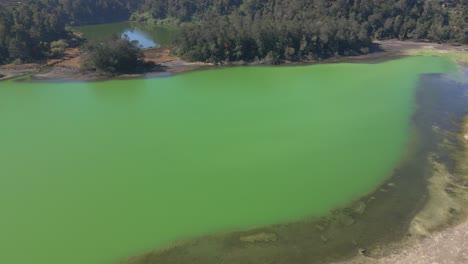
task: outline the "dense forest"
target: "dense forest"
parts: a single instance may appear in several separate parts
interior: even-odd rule
[[[0,13],[0,62],[15,61],[26,61],[32,58],[41,58],[47,56],[50,50],[51,43],[60,39],[71,39],[71,33],[64,29],[67,22],[66,17],[61,10],[56,8],[52,1],[48,4],[39,1],[35,1],[12,9],[1,8]]]
[[[405,39],[424,40],[436,42],[468,43],[468,0],[263,0],[30,0],[21,2],[9,0],[0,0],[0,62],[10,62],[18,59],[24,61],[53,55],[52,49],[60,46],[56,41],[69,42],[73,35],[66,30],[66,25],[74,25],[120,21],[130,19],[151,22],[163,20],[173,21],[181,25],[182,30],[175,43],[175,52],[189,60],[218,62],[223,61],[253,61],[262,60],[269,63],[278,63],[284,60],[298,60],[368,52],[372,39]]]
[[[80,25],[87,24],[107,23],[112,22],[128,20],[132,12],[138,8],[141,2],[140,0],[59,0],[60,4],[63,8],[64,13],[68,16],[70,24]]]
[[[183,22],[191,22],[184,26],[182,33],[177,42],[177,52],[187,59],[208,61],[241,60],[250,61],[263,58],[275,63],[285,59],[290,60],[327,57],[335,55],[357,54],[366,52],[370,48],[371,39],[403,39],[425,40],[437,42],[468,43],[468,0],[292,0],[288,1],[276,0],[207,0],[201,1],[179,0],[144,0],[134,18],[141,20],[174,18]]]

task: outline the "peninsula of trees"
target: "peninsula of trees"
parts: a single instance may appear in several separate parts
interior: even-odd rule
[[[121,21],[130,19],[152,23],[160,21],[167,21],[178,24],[182,29],[174,44],[174,52],[188,60],[213,62],[226,61],[256,61],[261,60],[271,63],[279,63],[284,60],[299,60],[323,58],[334,56],[368,53],[373,39],[421,40],[444,43],[468,44],[468,0],[267,0],[27,0],[22,2],[6,0],[0,0],[0,63],[6,63],[18,60],[25,61],[52,56],[60,49],[60,43],[70,43],[74,36],[67,29],[67,25],[75,25]]]

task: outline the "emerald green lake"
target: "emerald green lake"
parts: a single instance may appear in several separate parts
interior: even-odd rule
[[[126,35],[131,40],[137,40],[143,48],[156,47],[163,45],[169,45],[174,35],[174,29],[143,23],[133,22],[120,22],[118,23],[112,23],[74,27],[73,30],[82,33],[84,38],[85,38],[89,41],[96,41],[114,34],[121,36]]]
[[[420,74],[454,71],[456,66],[448,59],[431,57],[412,57],[376,64],[329,64],[295,67],[241,67],[201,71],[164,78],[116,80],[97,82],[43,82],[9,81],[0,82],[0,247],[2,263],[15,264],[111,264],[132,255],[167,245],[176,240],[222,231],[236,230],[324,215],[331,210],[371,191],[388,176],[403,157],[411,134],[411,116],[415,109],[414,96]]]

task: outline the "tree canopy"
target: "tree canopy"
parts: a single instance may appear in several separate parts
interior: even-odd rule
[[[267,59],[276,62],[283,59],[319,58],[328,56],[366,52],[370,46],[370,39],[403,39],[426,40],[436,42],[468,43],[468,5],[467,0],[291,0],[287,1],[277,0],[144,0],[133,17],[138,20],[175,18],[182,22],[191,22],[185,26],[177,42],[177,52],[187,59],[212,61],[229,60],[244,60]]]
[[[131,13],[132,12],[137,9],[141,1],[139,0],[59,0],[64,12],[69,18],[69,22],[78,25],[88,24],[107,23],[119,21],[128,20]]]
[[[102,74],[111,75],[115,74],[136,72],[144,67],[144,59],[142,51],[139,45],[138,41],[131,41],[127,38],[123,38],[117,35],[113,35],[108,38],[94,43],[90,43],[86,48],[87,53],[83,59],[82,65],[82,69],[86,71],[94,71]]]
[[[0,62],[16,60],[28,60],[32,58],[40,58],[46,56],[50,49],[50,42],[57,40],[70,38],[70,33],[65,28],[67,20],[60,8],[56,8],[56,3],[58,6],[58,1],[49,0],[45,2],[39,1],[30,2],[28,5],[21,5],[15,8],[7,10],[6,9],[0,10]]]

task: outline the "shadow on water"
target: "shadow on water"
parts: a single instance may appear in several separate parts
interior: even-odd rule
[[[345,259],[359,253],[373,257],[379,255],[377,249],[391,242],[396,242],[414,234],[408,232],[410,224],[414,217],[428,200],[428,178],[432,175],[433,169],[427,157],[431,153],[437,153],[441,161],[453,169],[455,161],[451,157],[450,152],[440,147],[440,135],[433,131],[436,127],[455,134],[460,132],[457,123],[463,115],[467,114],[467,105],[468,83],[455,80],[444,74],[430,74],[421,76],[416,94],[417,108],[413,118],[413,128],[412,139],[405,158],[393,172],[392,176],[375,191],[345,207],[331,212],[328,216],[291,223],[276,225],[245,231],[214,235],[179,243],[169,248],[152,252],[131,258],[123,263],[131,264],[182,263],[201,263],[206,264],[219,263],[325,263]],[[455,140],[445,136],[445,140]]]

